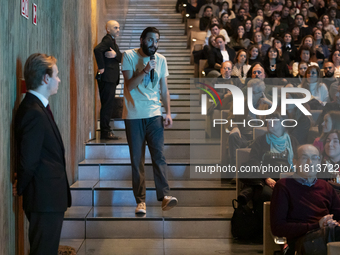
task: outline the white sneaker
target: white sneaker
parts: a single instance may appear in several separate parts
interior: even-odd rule
[[[136,208],[135,211],[136,214],[146,214],[146,206],[145,202],[140,202],[142,203],[138,203]]]
[[[176,206],[178,202],[177,198],[170,196],[164,196],[162,203],[162,210],[165,211],[169,210]]]

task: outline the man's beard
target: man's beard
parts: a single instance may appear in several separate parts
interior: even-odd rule
[[[335,72],[325,72],[325,76],[326,78],[330,78],[333,77],[334,73]]]
[[[158,49],[159,48],[153,47],[155,46],[147,47],[147,45],[143,43],[139,46],[142,48],[142,49],[145,55],[146,54],[148,56],[154,55]]]

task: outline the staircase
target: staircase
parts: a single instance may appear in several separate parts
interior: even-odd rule
[[[190,166],[203,163],[219,164],[220,152],[219,141],[205,140],[205,117],[200,115],[199,94],[195,89],[191,89],[190,78],[194,78],[194,67],[190,63],[190,51],[186,45],[187,38],[184,34],[184,25],[180,14],[174,12],[175,0],[140,1],[130,1],[130,6],[124,26],[121,25],[121,33],[117,42],[122,52],[128,49],[139,47],[139,37],[144,28],[148,26],[154,26],[158,28],[161,34],[158,52],[166,57],[169,70],[168,85],[171,97],[171,108],[173,120],[173,129],[165,129],[165,154],[169,168],[168,176],[172,195],[178,197],[179,203],[177,207],[164,213],[161,209],[161,203],[157,201],[152,172],[152,166],[148,149],[146,151],[145,169],[147,182],[146,200],[147,210],[146,215],[135,215],[134,210],[136,205],[132,190],[131,171],[129,152],[124,129],[124,122],[120,120],[112,121],[112,128],[115,134],[123,138],[117,141],[93,140],[85,144],[85,160],[78,164],[79,180],[71,186],[73,205],[66,213],[62,233],[62,239],[77,239],[80,244],[85,240],[98,239],[113,244],[115,240],[110,241],[106,239],[149,239],[149,242],[166,239],[199,239],[226,239],[231,238],[230,221],[233,211],[230,205],[232,200],[235,196],[235,186],[221,183],[220,179],[208,179],[190,178]],[[122,84],[117,87],[117,96],[123,96],[123,77],[121,77]],[[109,14],[108,19],[114,19]],[[217,241],[211,240],[211,244]]]

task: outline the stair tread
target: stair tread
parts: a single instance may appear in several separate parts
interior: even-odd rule
[[[85,159],[78,164],[81,165],[99,165],[97,164],[104,165],[130,165],[131,163],[130,159]],[[192,165],[203,164],[216,164],[216,160],[212,160],[210,161],[205,159],[200,160],[196,159],[192,160],[188,159],[167,159],[167,165],[187,165],[194,164]],[[151,159],[145,159],[145,165],[152,165]]]
[[[222,183],[218,180],[178,180],[174,181],[168,181],[171,190],[234,190],[236,185]],[[117,181],[113,180],[103,181],[88,181],[90,180],[82,181],[77,180],[71,187],[73,189],[78,189],[91,188],[98,189],[121,190],[132,190],[132,184],[131,180],[123,180]],[[155,190],[155,186],[154,181],[145,181],[147,189]]]
[[[160,206],[147,206],[147,213],[136,215],[134,206],[98,206],[94,207],[82,206],[75,206],[68,209],[65,214],[65,220],[79,219],[94,220],[153,220],[183,220],[187,219],[189,220],[193,219],[200,220],[212,220],[216,219],[225,220],[230,220],[234,210],[231,206],[210,207],[188,207],[178,206],[168,211],[162,211],[160,202]]]
[[[190,145],[194,144],[199,145],[209,145],[207,144],[214,145],[219,145],[220,143],[220,139],[165,139],[164,144],[165,145]],[[123,138],[122,139],[116,140],[102,140],[100,139],[92,140],[86,143],[87,146],[92,146],[103,145],[107,146],[122,145],[127,145],[127,140]]]

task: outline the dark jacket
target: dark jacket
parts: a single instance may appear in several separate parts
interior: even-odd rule
[[[122,55],[117,44],[116,45],[115,41],[110,34],[107,34],[107,35],[103,37],[102,41],[95,47],[94,52],[98,67],[98,69],[105,69],[104,73],[102,75],[102,81],[108,82],[110,83],[119,84],[120,73],[119,64],[121,63]],[[109,58],[105,57],[105,52],[110,51],[110,46],[117,54],[115,58]]]
[[[23,207],[26,212],[64,212],[71,204],[71,196],[66,171],[64,153],[65,153],[62,139],[57,126],[49,113],[40,100],[33,94],[27,93],[24,99],[20,105],[15,118],[15,133],[17,145],[18,159],[18,166],[17,170],[18,178],[17,190],[19,195],[23,195]]]
[[[215,70],[216,70],[214,67],[216,63],[218,64],[222,64],[223,60],[223,57],[220,49],[214,48],[212,48],[208,53],[208,63],[209,67],[205,69],[205,72],[207,75],[210,71]],[[234,59],[236,54],[234,50],[230,48],[226,45],[226,51],[228,52],[229,56],[229,60],[233,62]]]

